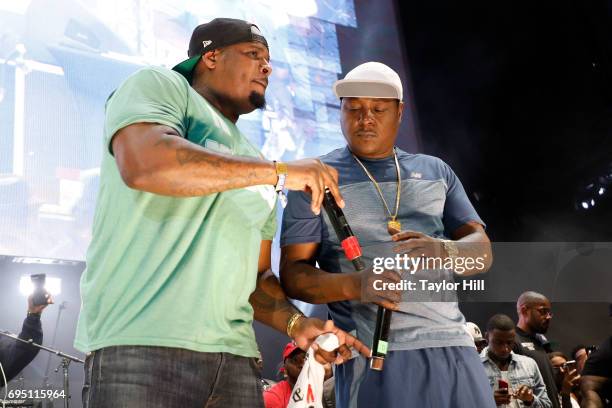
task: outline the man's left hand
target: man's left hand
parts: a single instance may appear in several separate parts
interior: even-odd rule
[[[315,358],[322,364],[330,363],[341,364],[351,358],[351,347],[355,349],[364,356],[369,358],[372,355],[370,349],[355,337],[336,327],[331,319],[325,322],[319,319],[304,317],[296,324],[294,340],[298,347],[305,351],[311,346],[315,352]],[[320,335],[326,333],[332,333],[336,335],[340,346],[336,351],[329,352],[322,349],[313,341]]]
[[[533,391],[527,386],[525,385],[521,385],[516,392],[515,391],[514,397],[522,401],[527,405],[531,405],[533,403],[534,399]]]
[[[434,238],[423,233],[416,231],[407,230],[398,233],[392,236],[392,240],[400,243],[394,246],[394,252],[401,254],[406,254],[412,257],[418,257],[433,258],[435,257],[444,258],[448,256],[441,239]]]

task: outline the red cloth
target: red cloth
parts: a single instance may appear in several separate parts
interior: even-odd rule
[[[264,391],[264,398],[265,408],[286,408],[288,404],[292,389],[288,381],[284,380],[271,387],[268,391]]]

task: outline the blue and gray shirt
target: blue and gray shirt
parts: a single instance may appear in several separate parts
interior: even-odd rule
[[[460,181],[450,167],[440,159],[422,154],[410,154],[396,148],[401,171],[401,201],[398,218],[402,225],[402,230],[415,230],[434,237],[450,237],[454,230],[471,221],[484,224],[470,202]],[[337,169],[339,173],[339,185],[346,204],[344,212],[353,231],[358,238],[363,250],[363,260],[370,267],[375,257],[394,256],[392,250],[394,244],[387,230],[388,215],[373,184],[351,154],[347,147],[333,151],[320,158],[323,162]],[[408,350],[433,347],[462,346],[474,346],[473,340],[463,327],[465,320],[455,299],[427,299],[432,301],[418,301],[408,298],[409,293],[404,293],[399,311],[394,313],[391,324],[389,350]],[[283,217],[281,237],[281,246],[304,243],[320,243],[316,258],[321,269],[333,273],[350,273],[355,271],[350,262],[345,259],[340,244],[328,219],[323,210],[318,217],[310,210],[310,196],[301,192],[290,192]],[[360,339],[370,343],[373,336],[377,305],[352,301],[329,303],[330,314],[339,327],[349,332],[354,331]],[[396,199],[397,179],[394,157],[375,160],[361,159],[363,163],[378,183],[392,212]],[[438,273],[438,279],[452,279],[451,271],[427,271],[431,274]]]

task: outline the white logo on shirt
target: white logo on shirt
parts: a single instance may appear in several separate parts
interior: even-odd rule
[[[535,347],[533,343],[531,342],[524,342],[520,344],[525,348],[529,350],[535,350]]]
[[[411,172],[410,175],[411,178],[415,178],[420,179],[422,178],[422,173],[418,172]]]

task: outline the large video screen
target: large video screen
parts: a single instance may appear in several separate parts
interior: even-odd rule
[[[16,1],[0,0],[0,254],[83,260],[89,240],[99,179],[105,102],[110,93],[130,74],[146,65],[172,66],[185,58],[188,41],[194,26],[217,17],[231,17],[245,19],[258,25],[270,44],[273,72],[268,89],[266,108],[241,117],[237,125],[259,147],[267,158],[288,160],[321,155],[344,144],[339,124],[339,103],[332,91],[332,83],[357,64],[370,60],[385,62],[398,71],[404,80],[407,76],[398,34],[394,5],[391,0],[373,2],[346,0],[222,0],[214,1],[178,0],[58,0]],[[402,137],[412,140],[415,136],[408,130]]]

